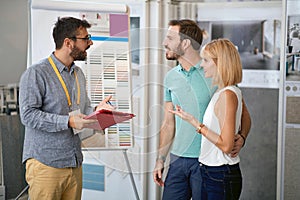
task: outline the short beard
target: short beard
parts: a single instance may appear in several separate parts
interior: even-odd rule
[[[179,44],[175,50],[176,51],[171,51],[172,54],[170,55],[169,56],[166,52],[166,59],[169,60],[179,60],[177,59],[184,55],[184,51],[181,49],[180,44]]]
[[[86,60],[86,54],[85,52],[80,50],[80,49],[75,46],[74,46],[70,54],[71,57],[73,57],[74,61],[79,60],[77,61],[82,61]]]
[[[166,52],[166,59],[169,60],[177,60],[180,56],[178,54],[174,53],[171,54],[173,55],[168,55]]]

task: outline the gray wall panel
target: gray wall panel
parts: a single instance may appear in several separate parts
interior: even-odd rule
[[[276,199],[276,195],[277,145],[278,101],[279,89],[273,89],[247,88],[242,88],[243,95],[252,119],[252,127],[245,145],[240,154],[241,160],[241,166],[243,177],[243,187],[241,199],[246,200],[261,199],[268,200],[272,200]]]
[[[28,30],[28,0],[1,0],[0,5],[0,45],[1,43],[0,52],[0,71],[0,85],[5,85],[11,83],[18,83],[21,75],[23,71],[28,67],[26,66],[27,60],[27,52]]]
[[[0,151],[2,153],[3,163],[3,168],[5,191],[5,195],[6,199],[16,198],[17,196],[22,190],[26,186],[25,177],[25,165],[22,164],[23,141],[24,139],[24,127],[20,121],[19,115],[12,116],[0,116],[0,140],[2,144],[2,148]]]
[[[290,200],[299,199],[300,195],[300,174],[299,176],[300,161],[299,157],[300,153],[300,129],[298,128],[287,128],[285,131],[285,160],[284,187],[284,199],[286,200]]]

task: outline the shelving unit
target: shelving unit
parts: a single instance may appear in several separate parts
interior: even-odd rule
[[[13,112],[18,113],[18,103],[19,85],[16,83],[12,84],[9,84],[0,86],[0,113],[3,114],[11,115],[12,113]]]

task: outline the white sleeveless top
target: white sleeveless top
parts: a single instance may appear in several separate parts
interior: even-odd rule
[[[215,92],[205,112],[203,120],[203,124],[211,130],[218,134],[220,134],[220,128],[218,119],[214,112],[215,103],[217,102],[221,93],[226,90],[230,90],[234,92],[236,94],[238,101],[238,107],[236,115],[236,126],[235,134],[237,134],[239,130],[241,122],[242,106],[242,96],[241,92],[239,88],[235,86],[227,86],[219,91]],[[240,160],[239,156],[233,158],[228,154],[223,153],[220,149],[208,140],[203,136],[202,135],[201,153],[200,151],[199,161],[205,165],[210,166],[218,166],[226,164],[232,165],[238,163]]]

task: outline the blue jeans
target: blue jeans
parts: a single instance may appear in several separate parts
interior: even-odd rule
[[[163,200],[188,200],[192,197],[195,200],[199,200],[201,197],[201,177],[199,165],[198,158],[190,158],[180,157],[170,154],[170,165],[168,173],[165,181],[163,193]]]
[[[233,165],[211,166],[207,166],[200,164],[201,175],[203,180],[202,185],[202,191],[201,200],[238,200],[240,196],[242,188],[242,177],[240,168],[238,164]]]

